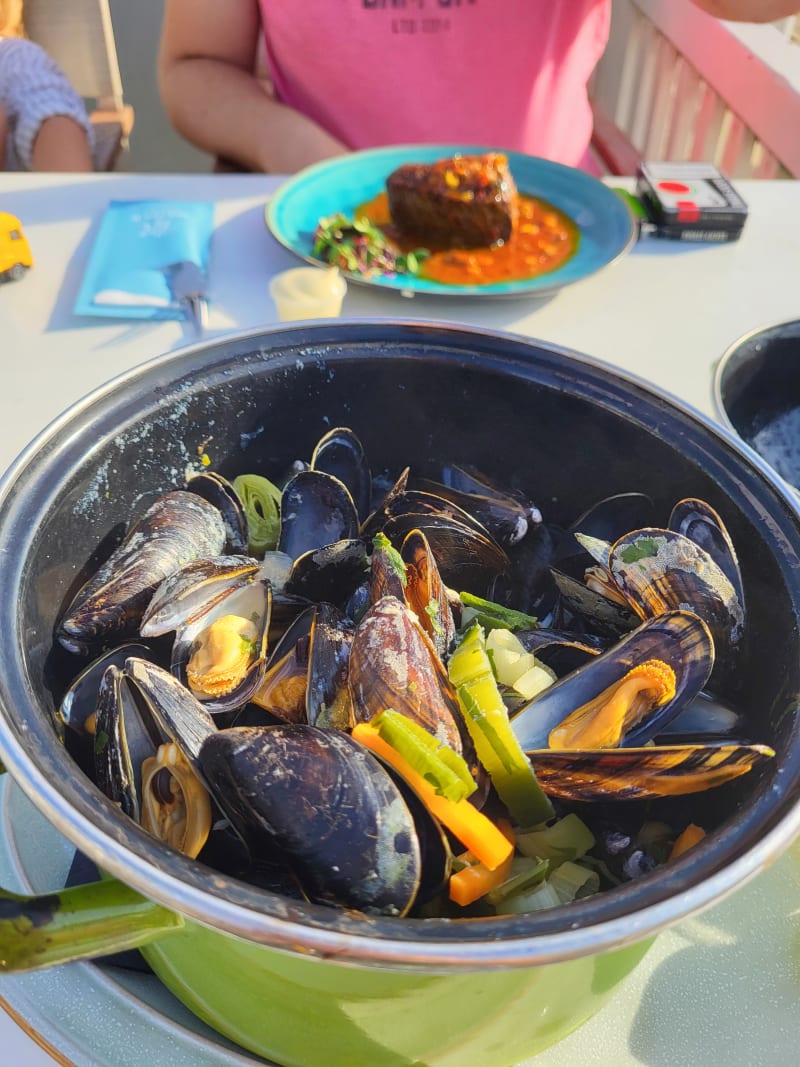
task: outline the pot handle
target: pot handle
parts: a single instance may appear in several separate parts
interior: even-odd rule
[[[28,896],[13,893],[0,889],[0,974],[38,970],[63,963],[106,955],[116,951],[140,947],[184,926],[181,916],[151,901],[116,879],[108,879],[89,884],[71,887],[45,894]]]

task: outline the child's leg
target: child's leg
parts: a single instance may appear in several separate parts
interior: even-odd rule
[[[76,172],[92,171],[93,165],[88,139],[85,131],[78,122],[66,115],[54,115],[42,122],[34,142],[31,155],[32,169],[36,171],[49,171]]]
[[[8,141],[8,120],[4,107],[0,103],[0,170],[4,170],[6,165]]]

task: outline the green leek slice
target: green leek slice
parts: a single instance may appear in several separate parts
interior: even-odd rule
[[[494,906],[496,906],[509,897],[524,891],[526,892],[536,887],[544,881],[548,873],[549,864],[547,860],[540,860],[536,861],[515,859],[512,864],[512,875],[486,894],[486,901]]]
[[[241,500],[247,520],[248,532],[248,550],[256,557],[262,557],[266,551],[274,549],[277,544],[280,530],[280,510],[281,492],[271,481],[259,475],[248,474],[237,476],[233,482],[233,488]]]
[[[466,762],[456,751],[441,743],[423,727],[406,716],[392,709],[386,709],[370,719],[370,725],[377,729],[382,739],[393,748],[423,777],[432,785],[436,792],[454,802],[464,799],[473,793],[477,787]]]
[[[539,785],[530,762],[525,755],[511,728],[507,711],[493,673],[486,650],[483,629],[478,623],[472,623],[449,660],[448,673],[457,693],[460,706],[479,759],[487,771],[498,794],[516,823],[522,827],[532,827],[553,817],[552,804]]]
[[[537,618],[466,592],[460,592],[459,596],[464,608],[462,615],[462,626],[477,622],[486,629],[498,627],[510,630],[528,630],[537,628],[539,624]]]
[[[526,856],[548,859],[553,869],[566,861],[572,861],[581,857],[595,845],[595,837],[579,816],[574,813],[570,813],[549,826],[516,834],[517,849]]]
[[[599,891],[600,881],[597,872],[572,861],[567,861],[553,871],[548,880],[564,904],[593,895]]]

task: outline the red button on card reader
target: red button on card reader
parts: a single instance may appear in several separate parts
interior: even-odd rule
[[[657,183],[658,188],[663,191],[669,193],[678,194],[682,193],[685,194],[690,192],[690,186],[681,182],[664,180]]]
[[[678,222],[689,223],[698,222],[700,218],[700,210],[697,204],[693,201],[678,201],[676,205],[677,209],[677,218]]]

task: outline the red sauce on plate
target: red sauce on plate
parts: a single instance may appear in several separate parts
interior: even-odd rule
[[[464,250],[433,250],[420,266],[419,276],[439,283],[462,286],[480,285],[529,279],[557,269],[573,255],[578,245],[579,229],[569,217],[549,203],[520,193],[518,226],[509,241],[492,247]],[[392,228],[386,192],[382,192],[358,207],[355,216],[366,216],[406,253],[418,247],[418,242],[404,241]]]

